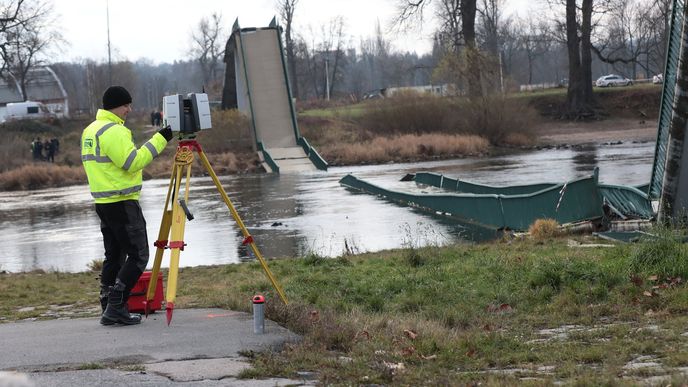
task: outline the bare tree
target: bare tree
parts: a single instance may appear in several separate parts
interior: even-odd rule
[[[324,39],[319,43],[317,51],[318,55],[325,64],[326,69],[325,74],[327,78],[326,82],[322,85],[323,89],[322,95],[326,96],[331,94],[335,88],[341,75],[341,62],[344,56],[345,34],[345,23],[343,17],[337,16],[331,20],[328,26],[321,26],[321,35]]]
[[[299,98],[299,89],[296,69],[295,52],[295,43],[293,37],[293,30],[292,28],[295,9],[299,0],[276,0],[278,11],[283,21],[285,29],[285,44],[290,81],[292,91],[294,98]]]
[[[19,85],[23,99],[27,99],[26,87],[30,80],[30,70],[44,63],[45,55],[51,47],[61,42],[61,35],[53,28],[52,5],[41,0],[32,1],[16,0],[5,4],[1,11],[0,20],[0,57],[2,61],[0,68],[4,75],[9,75],[15,78]]]
[[[646,7],[646,3],[636,0],[617,0],[616,4],[610,11],[605,35],[599,37],[592,49],[601,61],[611,64],[619,71],[623,73],[629,73],[632,78],[637,78],[638,66],[644,70],[647,79],[660,68],[663,68],[665,37],[664,25],[662,10],[655,7]]]
[[[549,49],[551,41],[547,27],[542,22],[537,22],[530,16],[518,29],[518,37],[519,47],[523,52],[527,60],[528,74],[528,84],[533,84],[533,75],[535,60],[545,54]]]
[[[575,0],[547,0],[553,8],[563,7],[565,11],[564,23],[560,24],[560,29],[554,29],[565,31],[565,40],[568,54],[569,80],[567,95],[567,110],[566,115],[572,118],[581,118],[590,116],[594,113],[592,109],[594,102],[592,79],[592,47],[591,39],[593,31],[598,24],[600,18],[608,11],[611,0],[583,0],[579,3]]]
[[[14,29],[20,26],[22,21],[20,17],[20,12],[23,6],[24,0],[18,0],[15,2],[5,2],[1,5],[0,14],[0,58],[1,62],[0,67],[0,73],[5,77],[9,64],[6,59],[9,57],[8,49],[9,45],[9,40],[7,34],[11,32]]]
[[[472,98],[482,95],[481,76],[481,58],[477,48],[475,23],[477,8],[477,0],[440,0],[440,4],[436,15],[442,20],[440,29],[450,40],[456,53],[461,49],[465,51],[465,58],[467,65],[466,77],[468,82],[468,94]],[[406,26],[416,21],[422,24],[424,10],[433,0],[402,0],[399,4],[399,12],[394,22],[401,26]]]
[[[478,9],[481,24],[480,28],[483,36],[484,45],[490,54],[496,57],[499,55],[500,39],[499,35],[502,19],[502,5],[505,0],[481,0]]]
[[[199,22],[196,29],[192,33],[192,43],[190,51],[191,58],[197,60],[201,69],[204,87],[208,90],[214,91],[218,91],[221,86],[218,80],[219,71],[220,64],[224,55],[224,44],[227,39],[222,24],[222,15],[214,12],[209,18],[203,17]]]

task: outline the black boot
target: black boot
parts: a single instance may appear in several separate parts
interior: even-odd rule
[[[126,300],[128,297],[126,287],[123,283],[118,280],[113,288],[112,287],[109,293],[107,306],[102,316],[100,321],[102,325],[112,325],[116,323],[127,325],[133,325],[141,323],[141,314],[129,314]]]
[[[102,310],[101,314],[104,313],[108,303],[108,296],[110,291],[112,287],[110,286],[105,285],[101,284],[100,293],[100,302]]]

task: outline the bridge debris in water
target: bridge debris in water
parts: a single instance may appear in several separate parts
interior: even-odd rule
[[[389,190],[359,179],[352,175],[347,175],[340,180],[340,184],[347,188],[379,196],[391,201],[423,210],[438,215],[496,230],[526,231],[536,219],[551,218],[562,224],[591,221],[601,224],[612,219],[651,219],[654,215],[651,204],[646,194],[635,187],[603,184],[598,183],[598,169],[592,175],[562,183],[550,183],[497,187],[479,184],[446,177],[440,174],[424,172],[416,173],[411,180],[410,175],[404,177],[403,181],[414,181],[420,185],[435,187],[439,189],[437,193],[414,193]]]

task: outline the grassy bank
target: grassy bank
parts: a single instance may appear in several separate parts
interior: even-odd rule
[[[307,105],[311,109],[299,112],[300,131],[331,165],[347,165],[418,161],[486,155],[502,147],[528,147],[534,144],[536,137],[533,128],[549,127],[542,122],[555,124],[561,116],[566,97],[563,89],[512,96],[493,96],[474,101],[457,98],[437,98],[402,94],[393,98],[369,101],[352,105],[341,101]],[[5,140],[0,144],[0,190],[16,190],[55,187],[86,182],[81,165],[79,144],[81,132],[91,120],[65,120],[49,124],[32,121],[11,122],[0,125]],[[245,173],[259,170],[257,155],[252,151],[249,121],[234,109],[233,111],[213,111],[213,129],[200,133],[198,137],[217,174]],[[657,117],[660,88],[655,85],[644,85],[632,87],[597,90],[596,119],[616,118],[650,120]],[[60,150],[55,159],[56,168],[44,162],[33,162],[29,145],[35,137],[48,138],[57,137],[60,141]],[[144,178],[168,178],[175,146],[170,146],[144,171]],[[133,129],[136,144],[142,144],[156,130],[147,125],[147,117],[132,115],[126,124]],[[196,165],[193,174],[204,174],[203,169]],[[596,129],[593,122],[590,130]]]
[[[286,307],[280,304],[257,263],[181,269],[176,307],[218,307],[249,311],[251,295],[261,292],[268,296],[267,317],[303,335],[303,341],[287,345],[282,351],[247,355],[253,358],[254,368],[243,373],[243,377],[280,376],[295,378],[297,371],[313,371],[322,384],[460,385],[482,383],[488,385],[518,384],[547,385],[560,381],[582,385],[625,385],[659,376],[668,378],[665,382],[688,383],[680,368],[688,366],[686,327],[688,304],[688,292],[683,279],[688,276],[687,249],[671,232],[652,242],[603,248],[569,247],[568,238],[533,240],[505,240],[490,244],[413,248],[328,259],[316,255],[270,262],[271,268],[292,302]],[[35,317],[54,319],[66,311],[95,316],[97,309],[97,282],[95,274],[33,273],[0,275],[0,316],[6,321]]]
[[[4,123],[0,125],[0,129],[5,135],[5,140],[0,146],[0,190],[22,190],[55,187],[86,183],[86,177],[81,164],[79,145],[82,131],[91,121],[87,120],[65,120],[49,123],[28,120]],[[213,111],[213,129],[197,135],[216,173],[222,175],[256,171],[258,167],[257,156],[252,152],[248,120],[234,109],[233,111]],[[29,145],[36,137],[45,138],[58,138],[60,142],[60,151],[56,154],[54,163],[33,160]],[[175,148],[176,140],[144,170],[144,179],[169,177]],[[148,125],[143,116],[131,115],[126,124],[132,131],[135,143],[140,146],[158,130]],[[206,173],[198,161],[191,170],[198,175]]]

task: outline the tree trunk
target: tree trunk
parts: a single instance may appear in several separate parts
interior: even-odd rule
[[[582,5],[581,41],[581,60],[582,72],[583,94],[584,99],[581,113],[590,113],[590,108],[594,103],[592,72],[592,47],[591,40],[592,24],[593,0],[583,0]]]
[[[468,83],[468,94],[470,98],[479,97],[482,95],[480,63],[479,53],[476,46],[475,22],[476,10],[476,0],[463,0],[461,3],[461,14],[463,34],[466,47],[466,57],[468,69],[467,73]]]
[[[581,62],[580,58],[578,33],[576,19],[576,0],[566,0],[566,26],[567,46],[569,66],[569,83],[567,91],[567,105],[568,115],[577,117],[582,109],[584,99],[583,82],[581,68]]]

